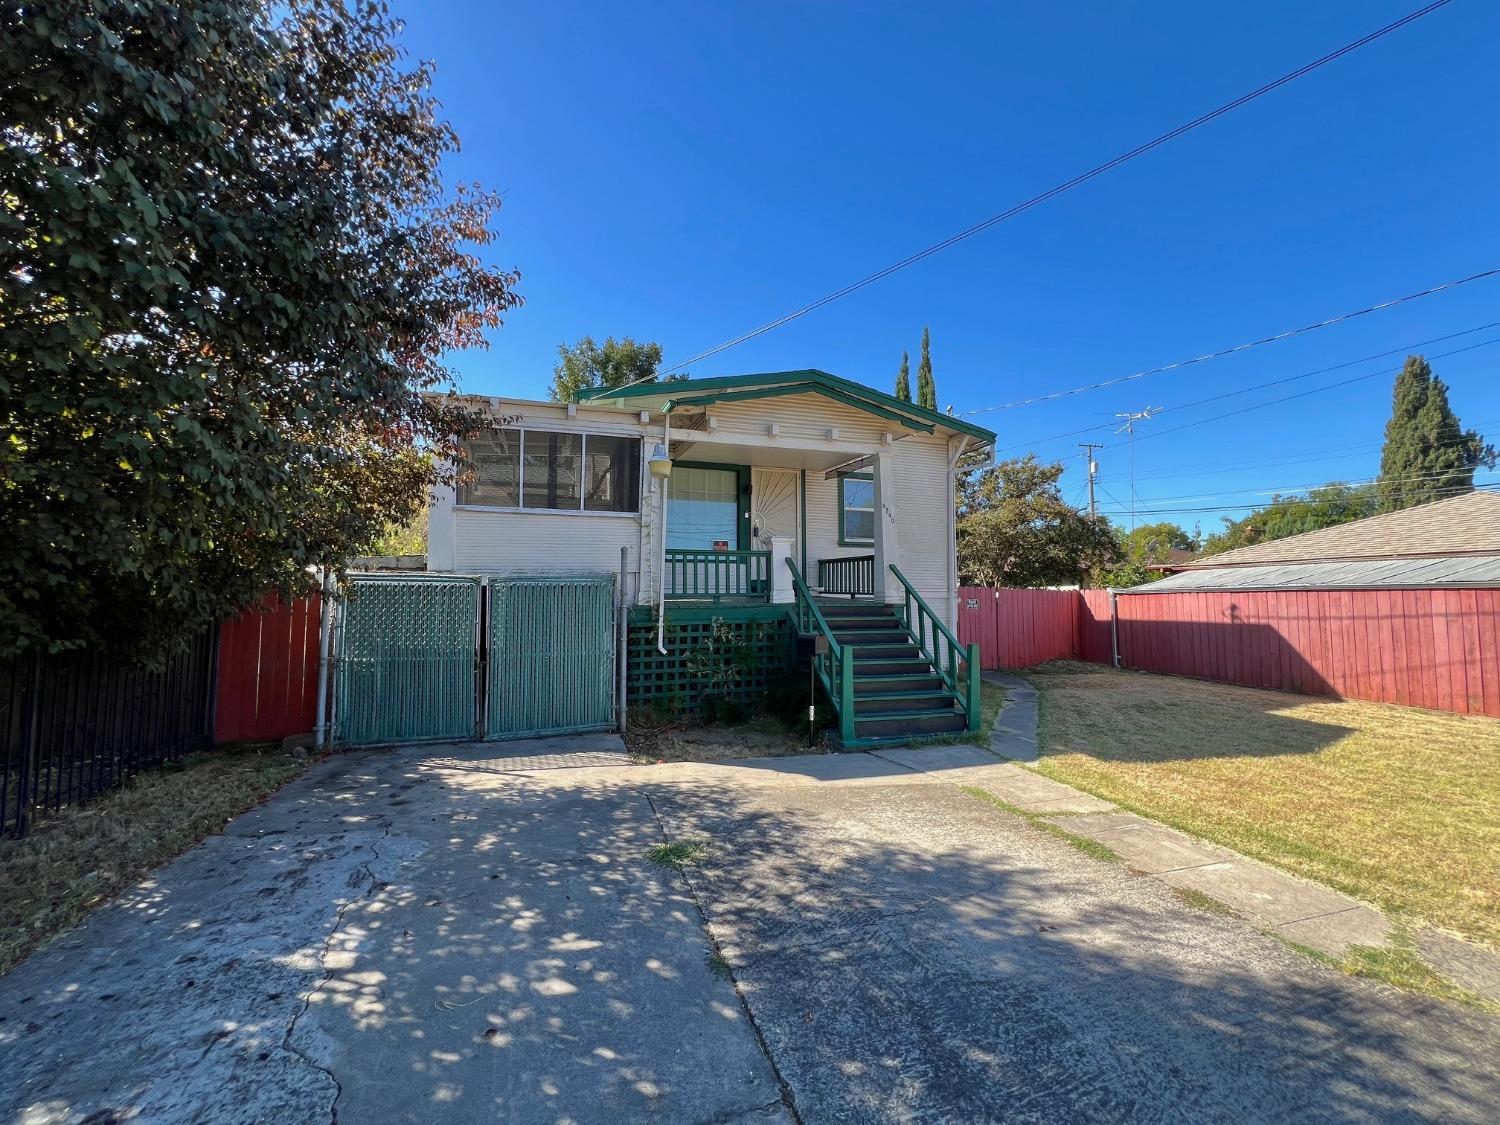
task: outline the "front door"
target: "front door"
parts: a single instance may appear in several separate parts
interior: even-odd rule
[[[796,470],[754,468],[752,479],[752,535],[757,549],[770,549],[772,535],[793,538],[793,558],[797,555],[799,474]]]

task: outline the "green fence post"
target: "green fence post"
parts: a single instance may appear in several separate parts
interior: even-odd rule
[[[982,717],[980,683],[980,647],[978,643],[970,643],[967,647],[968,677],[967,690],[968,733],[978,733],[981,727]]]

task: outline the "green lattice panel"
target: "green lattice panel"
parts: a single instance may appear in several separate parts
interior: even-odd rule
[[[479,579],[448,577],[354,577],[349,600],[341,606],[335,674],[335,740],[346,745],[472,738],[474,733],[477,709],[475,676],[478,632]]]
[[[791,665],[792,650],[790,624],[784,615],[750,620],[704,615],[683,619],[670,612],[665,633],[665,656],[657,649],[657,626],[637,621],[628,630],[627,699],[631,706],[657,705],[675,714],[691,714],[698,711],[707,692],[754,707],[764,703],[772,678]]]

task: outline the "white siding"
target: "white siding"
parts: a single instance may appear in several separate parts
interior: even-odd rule
[[[948,445],[942,435],[923,435],[815,394],[713,405],[717,436],[734,444],[753,444],[769,450],[783,444],[790,451],[816,451],[830,463],[846,458],[835,447],[871,452],[880,450],[893,461],[895,496],[890,498],[898,527],[899,551],[890,554],[931,607],[953,628],[949,574],[951,499],[948,483]],[[452,519],[453,570],[465,574],[618,572],[621,546],[628,550],[627,593],[646,604],[655,598],[656,495],[642,467],[644,518],[618,515],[555,514],[448,507],[452,498],[434,505],[433,519]],[[493,400],[491,407],[497,415],[522,415],[522,426],[640,435],[648,450],[660,431],[660,418],[643,428],[634,409],[581,408],[573,419],[557,404]],[[824,479],[824,471],[808,469],[805,476],[806,577],[815,584],[819,559],[872,554],[871,546],[842,546],[838,543],[839,481]],[[713,442],[704,440],[687,453],[688,459],[715,460]],[[780,436],[768,438],[767,425],[777,424]],[[646,574],[640,575],[643,549]],[[884,445],[888,433],[897,440]]]
[[[936,614],[952,629],[957,623],[948,619],[952,613],[949,583],[949,515],[952,503],[948,482],[948,454],[946,442],[937,437],[916,436],[893,445],[897,491],[896,513],[901,546],[899,567]]]
[[[949,511],[952,501],[948,486],[948,444],[939,436],[915,435],[895,442],[888,451],[895,460],[897,491],[894,505],[899,537],[899,567],[934,611],[953,629],[949,582]],[[810,581],[816,582],[817,560],[873,553],[870,546],[846,547],[838,543],[840,491],[837,480],[825,480],[823,472],[807,472],[807,560]]]
[[[459,508],[455,512],[455,572],[480,574],[618,572],[621,546],[629,549],[629,570],[637,569],[640,544],[640,524],[634,517],[600,515],[523,513]]]
[[[717,432],[722,435],[765,436],[768,424],[774,423],[780,427],[780,438],[788,443],[803,446],[829,442],[828,431],[831,426],[838,430],[837,442],[875,445],[887,431],[896,434],[908,432],[899,422],[885,420],[818,394],[799,394],[780,397],[710,405],[706,411],[717,420]]]

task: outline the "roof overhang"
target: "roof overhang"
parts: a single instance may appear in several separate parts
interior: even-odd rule
[[[917,432],[930,434],[941,428],[976,439],[981,444],[992,444],[996,437],[994,432],[952,416],[935,412],[823,371],[805,370],[701,379],[648,382],[620,388],[595,388],[579,392],[576,400],[627,407],[660,400],[656,412],[665,413],[689,409],[702,409],[710,405],[812,393]]]

